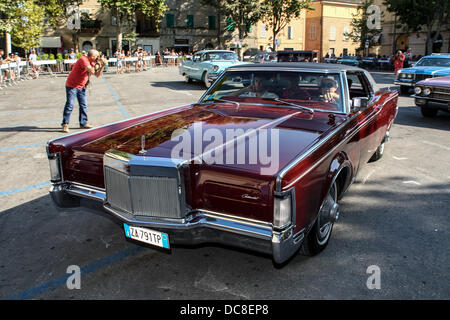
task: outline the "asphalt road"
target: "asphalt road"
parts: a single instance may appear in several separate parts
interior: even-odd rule
[[[450,242],[450,115],[441,113],[434,119],[424,119],[410,97],[402,96],[399,100],[399,113],[391,132],[391,139],[381,160],[366,165],[342,201],[340,219],[335,225],[329,245],[321,254],[313,258],[297,256],[282,268],[276,268],[268,256],[217,246],[173,247],[170,253],[127,241],[120,222],[102,212],[84,208],[60,209],[53,204],[48,193],[49,168],[45,150],[46,140],[64,135],[60,131],[61,116],[65,98],[64,77],[43,78],[26,82],[0,92],[0,299],[450,299],[450,258],[448,246]],[[161,68],[137,74],[109,75],[96,79],[88,97],[90,122],[96,126],[166,108],[196,101],[205,90],[200,84],[185,84],[175,68]],[[67,288],[68,266],[80,266],[81,274],[80,290]],[[374,72],[374,77],[382,87],[394,87],[392,74]],[[380,288],[369,289],[367,285],[372,265],[380,272]],[[76,132],[78,114],[76,109],[72,116],[71,131]]]

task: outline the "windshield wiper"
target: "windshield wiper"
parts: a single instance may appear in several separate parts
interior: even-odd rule
[[[211,101],[214,102],[223,102],[232,104],[236,105],[236,108],[239,109],[240,105],[239,103],[235,101],[231,101],[218,98],[209,98],[211,99],[204,100],[200,103],[196,103],[199,104],[201,104],[206,103]]]
[[[273,100],[279,102],[293,106],[309,111],[312,114],[314,114],[314,109],[304,106],[295,104],[288,101],[282,100],[278,98],[274,98]]]

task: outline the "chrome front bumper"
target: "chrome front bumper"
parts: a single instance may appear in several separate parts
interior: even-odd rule
[[[395,80],[394,83],[394,84],[404,86],[409,86],[411,87],[415,85],[415,82],[409,81],[411,82],[404,82],[399,80]]]
[[[105,191],[84,185],[66,182],[52,185],[50,193],[55,203],[61,207],[76,207],[80,205],[80,199],[85,198],[100,202],[106,211],[129,225],[148,228],[167,233],[171,244],[178,244],[191,245],[207,243],[217,243],[234,246],[271,255],[276,263],[282,263],[289,259],[300,247],[304,238],[304,230],[294,234],[294,226],[291,225],[281,230],[275,230],[271,223],[254,220],[203,210],[192,210],[184,219],[173,219],[144,217],[138,220],[133,216],[113,208],[107,203]]]

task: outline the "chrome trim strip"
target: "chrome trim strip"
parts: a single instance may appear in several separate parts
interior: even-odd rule
[[[92,187],[87,186],[80,184],[71,183],[67,185],[64,189],[66,192],[72,195],[84,197],[103,202],[106,200],[106,193],[100,189],[96,189]]]

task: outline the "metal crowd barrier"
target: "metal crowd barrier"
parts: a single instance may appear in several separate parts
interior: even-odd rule
[[[45,75],[49,75],[55,77],[56,77],[56,74],[57,70],[52,70],[52,67],[55,66],[54,68],[56,69],[58,64],[57,60],[38,60],[32,64],[35,66],[39,69],[39,74]]]
[[[28,63],[25,61],[21,61],[18,63],[14,62],[1,64],[0,67],[0,89],[2,89],[8,85],[10,86],[17,85],[18,81],[22,81],[28,78],[24,73],[24,66],[28,70]],[[7,78],[4,77],[5,70],[8,70]]]
[[[76,63],[78,59],[68,59],[64,60],[38,60],[32,63],[28,61],[21,61],[17,69],[17,63],[13,62],[9,63],[0,64],[0,89],[2,89],[8,85],[11,86],[17,84],[17,81],[27,80],[33,78],[38,78],[39,75],[48,75],[55,77],[59,74],[66,74],[70,73],[72,66]],[[183,57],[179,56],[173,56],[169,55],[161,56],[161,62],[157,63],[155,55],[144,56],[141,64],[138,57],[127,57],[119,61],[123,64],[120,71],[118,64],[119,60],[116,58],[109,58],[104,72],[108,73],[131,72],[133,66],[133,71],[145,71],[151,68],[161,66],[179,66]],[[7,77],[4,74],[4,70],[8,70]]]

